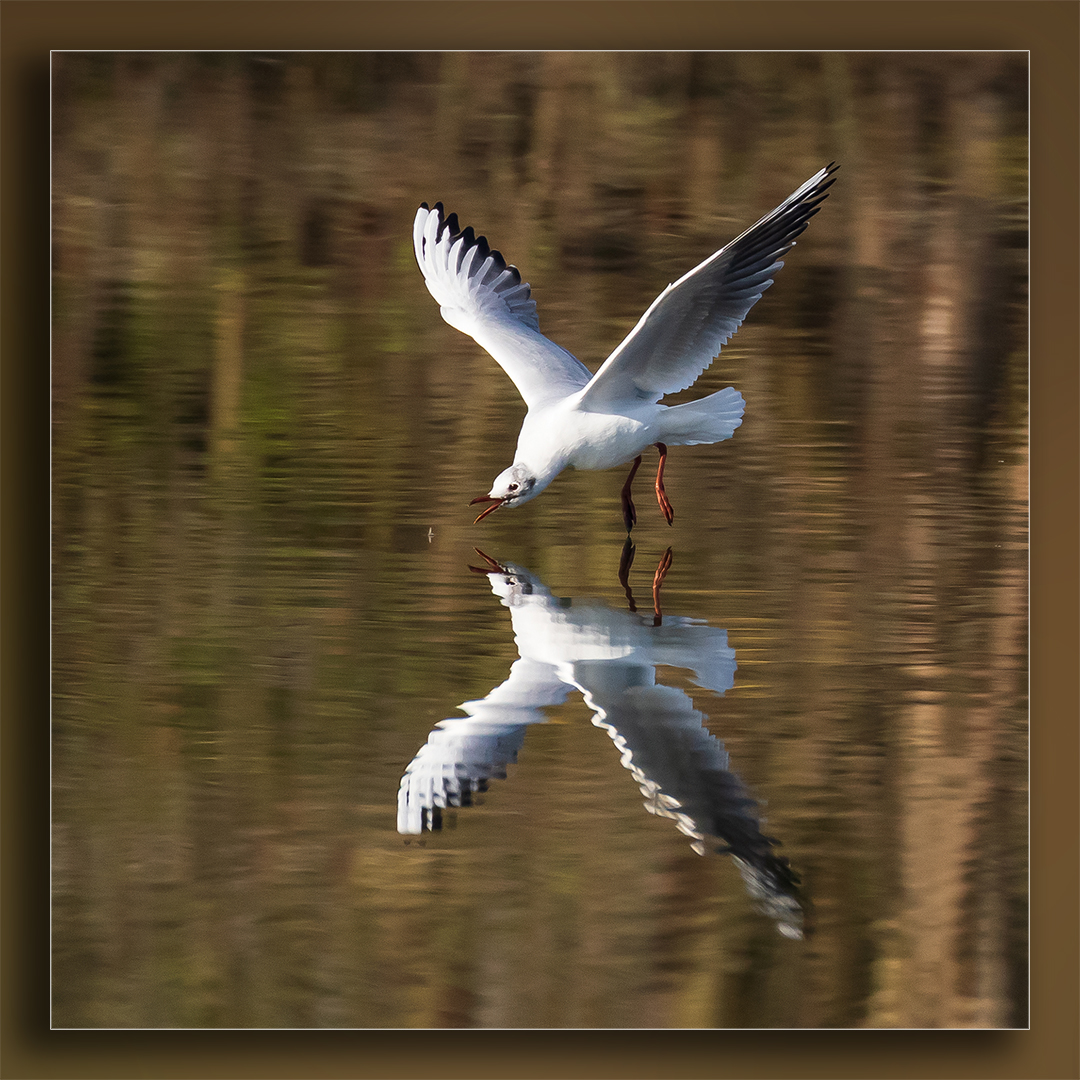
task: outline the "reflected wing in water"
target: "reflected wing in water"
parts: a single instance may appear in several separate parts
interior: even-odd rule
[[[797,890],[798,880],[786,859],[773,851],[778,841],[762,833],[758,804],[738,776],[729,769],[729,756],[722,743],[704,728],[704,716],[681,689],[659,685],[631,687],[612,694],[605,686],[607,680],[591,666],[578,672],[589,705],[596,713],[593,723],[606,731],[620,750],[622,766],[630,770],[646,798],[648,812],[674,820],[679,830],[691,838],[695,852],[707,854],[710,838],[720,844],[712,848],[732,855],[757,906],[774,920],[783,935],[794,938],[802,937],[803,913]]]
[[[469,716],[444,720],[437,724],[403,776],[399,789],[397,828],[401,834],[417,834],[441,828],[442,809],[470,805],[474,793],[486,791],[489,779],[506,779],[506,766],[516,761],[528,725],[546,721],[543,706],[560,704],[571,690],[548,666],[521,659],[513,664],[509,678],[482,700],[465,702],[461,707]]]

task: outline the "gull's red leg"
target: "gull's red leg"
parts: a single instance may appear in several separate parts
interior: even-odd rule
[[[655,444],[660,453],[660,457],[655,486],[656,495],[660,507],[669,525],[673,523],[674,511],[666,495],[663,481],[663,475],[666,461],[667,451],[666,445],[659,442]]]
[[[631,484],[643,458],[639,454],[634,461],[621,493],[622,511],[625,525],[628,533],[632,531],[633,526],[636,522],[636,510],[631,495]]]

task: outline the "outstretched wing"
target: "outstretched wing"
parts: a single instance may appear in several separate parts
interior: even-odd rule
[[[460,231],[456,214],[445,217],[441,202],[430,210],[425,202],[416,213],[413,232],[415,255],[428,289],[438,303],[444,321],[475,339],[506,371],[529,407],[575,393],[587,384],[592,373],[572,355],[539,333],[535,302],[515,266],[508,265],[500,253],[491,249],[483,236],[477,237],[470,226]]]
[[[772,282],[772,276],[783,264],[778,258],[791,248],[825,198],[837,167],[834,163],[819,171],[769,214],[662,292],[630,333],[601,366],[582,395],[582,407],[600,411],[618,402],[638,399],[654,401],[692,385],[742,323],[749,311]]]
[[[398,798],[398,831],[407,835],[441,828],[441,809],[471,805],[473,793],[486,791],[491,778],[506,779],[508,765],[516,761],[529,725],[548,721],[542,708],[563,703],[571,689],[548,664],[522,658],[513,663],[509,677],[482,700],[465,702],[460,707],[470,715],[439,722],[402,776]]]

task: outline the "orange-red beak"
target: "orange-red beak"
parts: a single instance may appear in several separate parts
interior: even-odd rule
[[[470,505],[482,503],[490,503],[492,504],[482,511],[474,521],[474,525],[503,505],[504,499],[487,495],[483,495],[477,497],[470,501]]]

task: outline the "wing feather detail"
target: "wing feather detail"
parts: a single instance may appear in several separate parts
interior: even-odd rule
[[[750,309],[773,282],[773,276],[784,265],[780,257],[792,247],[826,197],[838,166],[834,163],[816,173],[770,213],[666,289],[654,301],[631,332],[607,359],[582,393],[581,407],[601,411],[622,400],[659,400],[662,396],[683,390],[693,384],[743,322]]]
[[[540,333],[535,304],[528,283],[522,281],[519,271],[470,227],[461,231],[456,214],[445,215],[442,202],[429,209],[426,203],[418,209],[413,226],[414,251],[428,290],[440,306],[441,317],[450,325],[475,339],[506,371],[529,407],[564,397],[581,390],[591,378],[591,372],[573,356]]]

